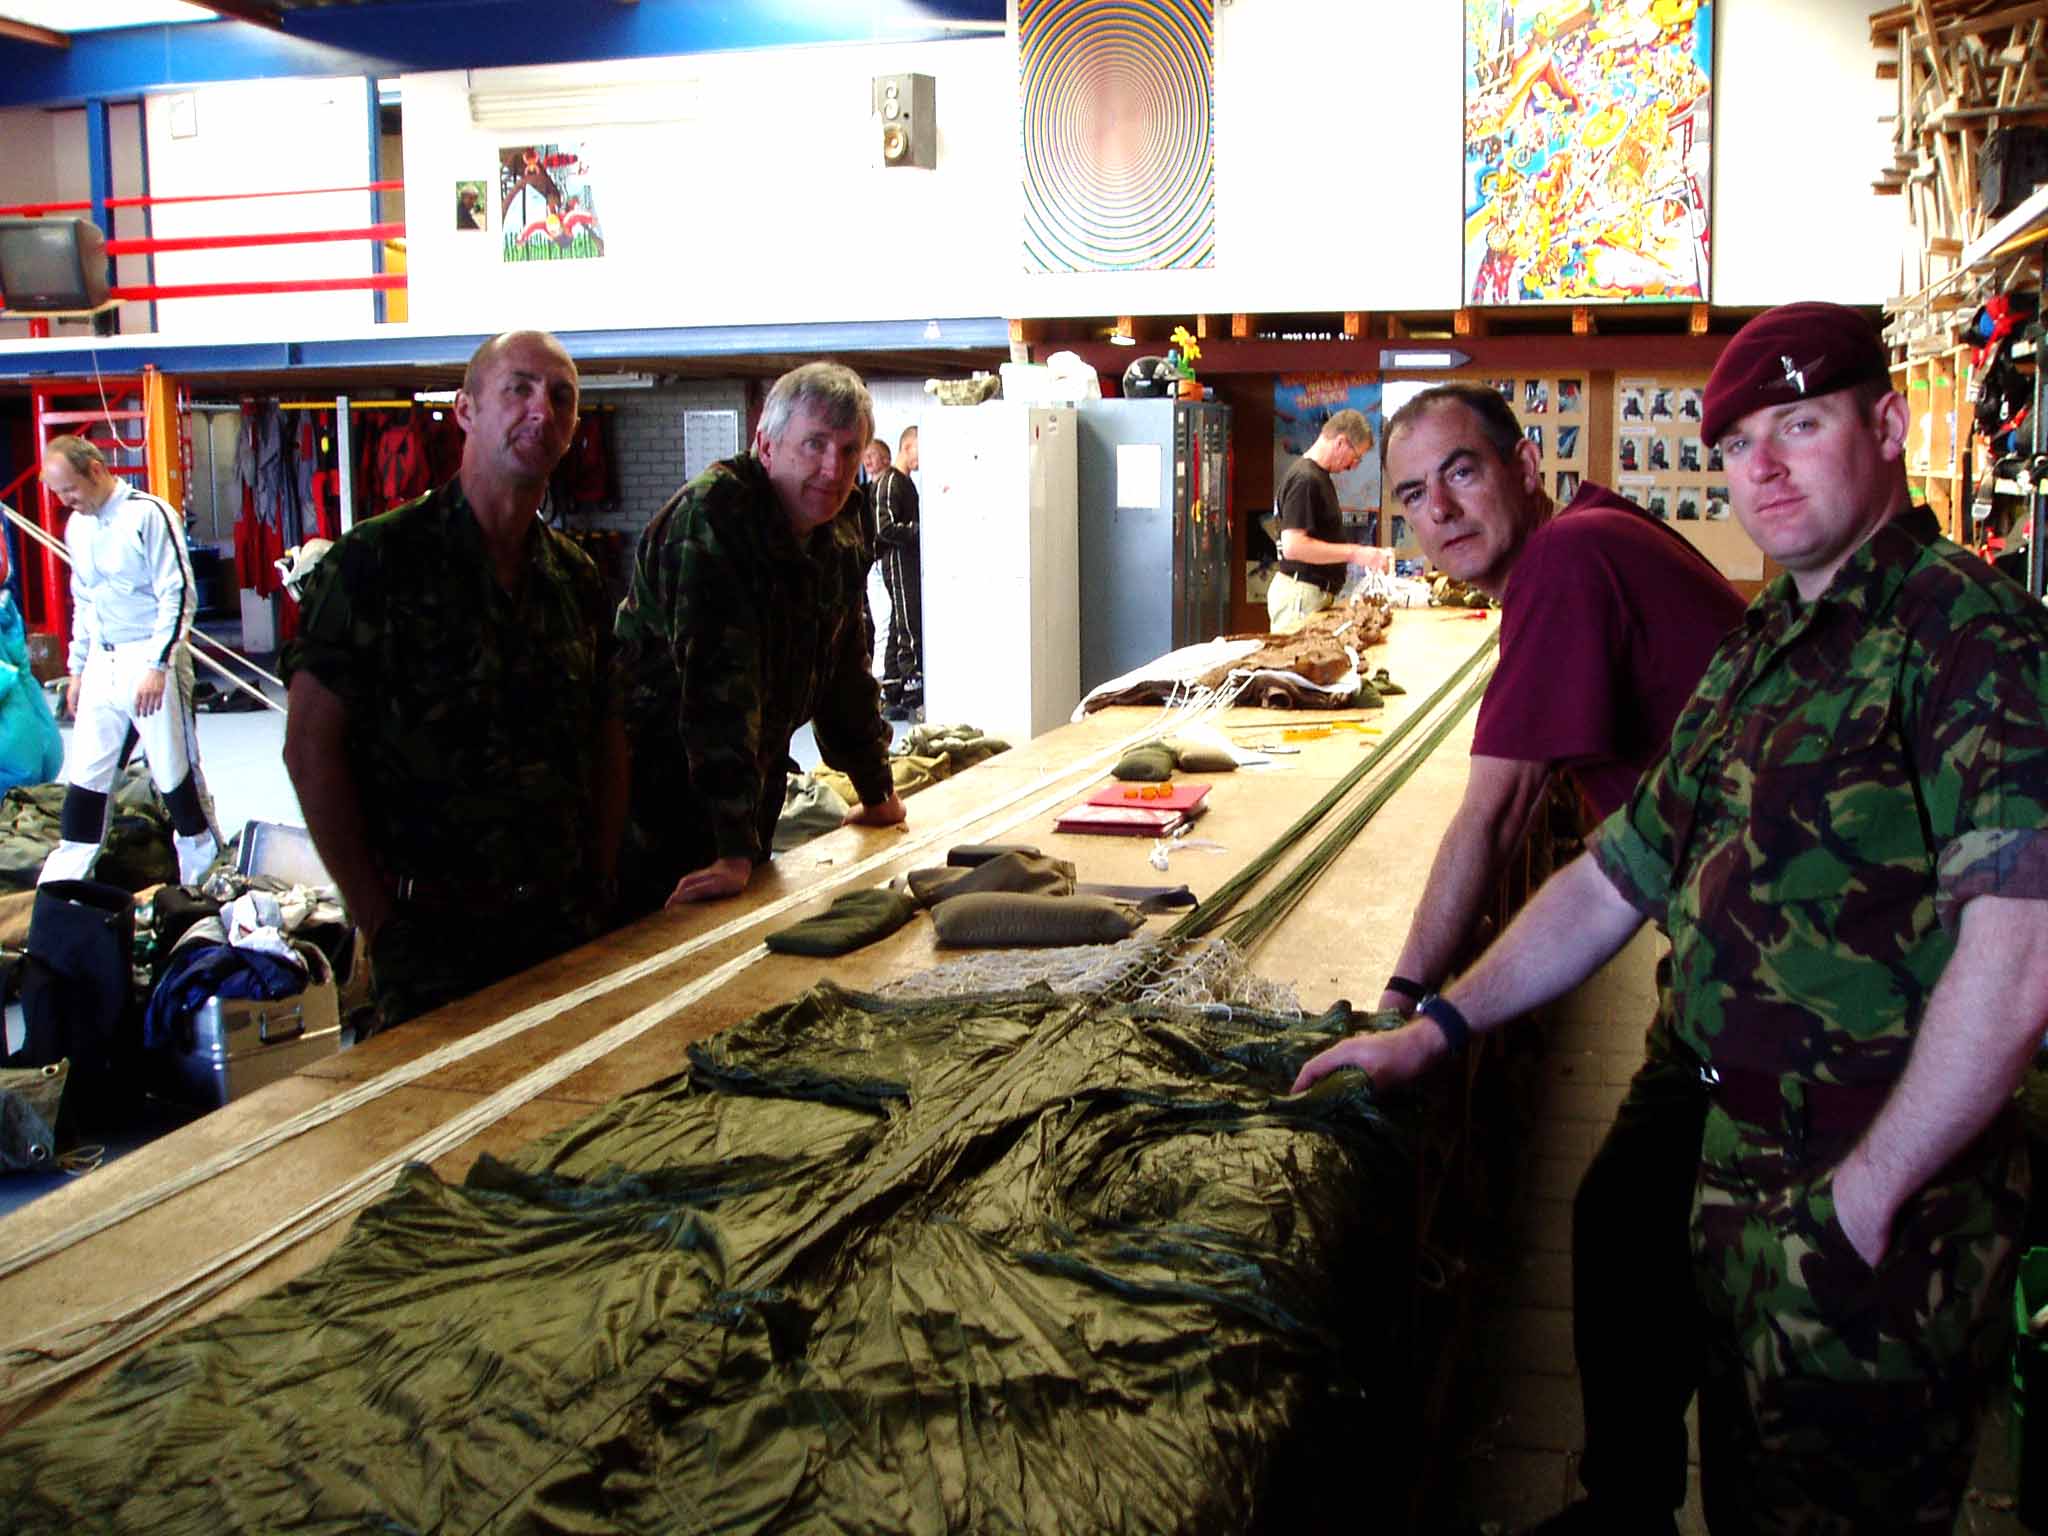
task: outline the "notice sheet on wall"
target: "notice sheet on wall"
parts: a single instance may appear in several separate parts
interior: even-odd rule
[[[738,412],[730,409],[705,409],[684,411],[683,439],[685,484],[721,460],[738,453]]]

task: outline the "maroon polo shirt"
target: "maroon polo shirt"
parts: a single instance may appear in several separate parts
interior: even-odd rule
[[[1674,723],[1721,638],[1739,623],[1745,604],[1703,555],[1673,529],[1605,487],[1586,481],[1570,504],[1528,538],[1505,587],[1499,662],[1479,708],[1473,755],[1536,761],[1568,769],[1601,819],[1625,802],[1644,769],[1665,750]]]

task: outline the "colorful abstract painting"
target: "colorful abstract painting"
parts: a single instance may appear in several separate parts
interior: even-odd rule
[[[1634,301],[1705,301],[1709,298],[1712,68],[1712,5],[1701,0],[1465,0],[1464,269],[1466,302],[1473,306]]]
[[[1215,262],[1213,0],[1017,0],[1026,271],[1038,273],[1207,268]]]
[[[594,258],[604,255],[604,239],[599,222],[591,168],[580,145],[543,144],[500,148],[499,193],[505,263]]]

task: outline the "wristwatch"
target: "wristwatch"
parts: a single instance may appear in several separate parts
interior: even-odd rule
[[[1417,1015],[1428,1017],[1441,1032],[1452,1056],[1462,1053],[1469,1043],[1472,1028],[1463,1013],[1453,1004],[1439,993],[1431,992],[1419,1001],[1416,1008]]]

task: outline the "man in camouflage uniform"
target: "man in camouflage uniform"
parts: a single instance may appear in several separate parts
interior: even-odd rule
[[[1729,344],[1707,387],[1702,436],[1723,449],[1737,518],[1784,571],[1721,648],[1675,727],[1670,750],[1582,857],[1550,882],[1480,963],[1403,1029],[1344,1042],[1304,1068],[1301,1087],[1340,1064],[1366,1067],[1382,1085],[1415,1075],[1466,1040],[1563,992],[1613,955],[1646,917],[1663,916],[1673,943],[1672,1020],[1712,1085],[1692,1223],[1698,1290],[1714,1322],[1700,1420],[1708,1523],[1717,1530],[1785,1532],[1949,1531],[1960,1503],[2012,1284],[2027,1178],[2009,1101],[2048,1020],[2048,617],[2022,590],[1943,537],[1910,505],[1902,460],[1909,411],[1889,385],[1883,346],[1855,311],[1802,303],[1760,315]]]
[[[888,731],[868,663],[862,600],[866,554],[857,508],[841,517],[855,491],[859,455],[871,437],[872,403],[858,375],[838,364],[813,363],[781,376],[766,399],[752,451],[716,464],[678,491],[643,533],[617,625],[633,766],[625,893],[627,911],[736,894],[769,854],[783,798],[790,737],[808,718],[825,762],[849,775],[863,803],[848,820],[870,825],[899,825],[905,817],[887,766]]]
[[[611,911],[624,806],[625,746],[604,584],[589,557],[535,515],[578,422],[578,374],[564,348],[544,332],[512,332],[485,343],[471,360],[453,410],[465,437],[460,473],[448,485],[360,525],[337,543],[306,580],[302,628],[283,656],[290,697],[284,758],[315,843],[368,944],[378,1014],[386,1027],[476,990],[596,935]]]

